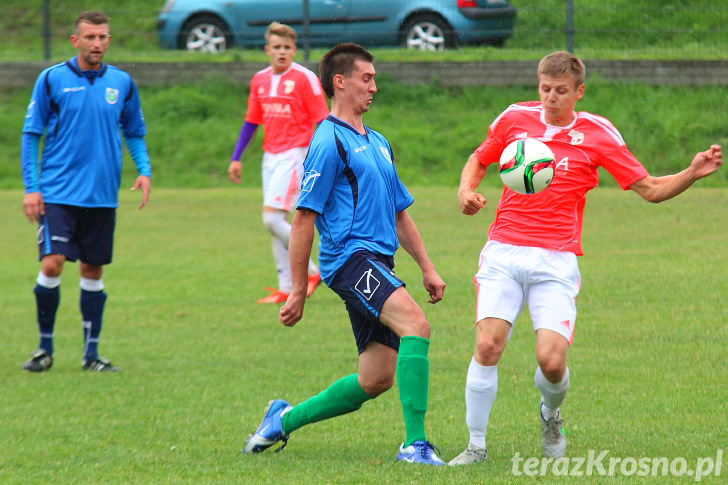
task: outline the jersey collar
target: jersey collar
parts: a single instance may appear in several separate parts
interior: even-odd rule
[[[341,126],[350,130],[357,135],[366,137],[368,139],[369,128],[365,124],[364,127],[366,133],[364,134],[361,133],[348,123],[338,118],[331,114],[329,114],[326,120],[330,121],[335,124]]]
[[[65,63],[68,68],[75,74],[79,77],[86,77],[83,72],[78,65],[78,60],[77,56],[70,59]],[[97,71],[96,78],[102,77],[105,73],[107,69],[107,65],[102,62],[101,64],[101,68]],[[93,79],[89,78],[90,81],[93,85]]]

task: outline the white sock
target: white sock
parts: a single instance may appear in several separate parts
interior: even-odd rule
[[[486,448],[485,435],[492,406],[496,398],[498,381],[497,366],[483,366],[479,364],[472,358],[467,375],[465,391],[466,411],[466,422],[470,435],[470,444],[482,448]]]
[[[544,375],[540,367],[538,365],[534,377],[534,383],[541,393],[543,398],[543,404],[541,410],[543,417],[547,420],[555,415],[565,398],[569,387],[569,369],[567,368],[561,381],[557,383],[550,382]]]
[[[288,222],[286,213],[278,211],[264,211],[262,217],[264,226],[272,235],[276,239],[284,245],[286,249],[288,248],[291,226]]]
[[[61,283],[61,279],[59,275],[59,277],[51,277],[47,276],[41,271],[39,271],[36,281],[37,284],[41,286],[46,288],[51,289],[58,287]]]
[[[272,243],[273,253],[278,273],[278,290],[285,293],[290,293],[292,289],[292,283],[288,248],[281,243],[278,239],[274,237]]]

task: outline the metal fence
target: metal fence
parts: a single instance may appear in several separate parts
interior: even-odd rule
[[[511,0],[510,4],[517,8],[517,18],[513,34],[505,43],[506,52],[513,50],[542,52],[557,49],[571,50],[583,57],[662,59],[728,59],[728,0]],[[4,38],[9,45],[31,39],[34,44],[31,60],[50,59],[62,43],[66,43],[71,24],[79,10],[71,5],[80,2],[53,0],[31,0],[25,3],[13,2],[4,8],[5,19],[24,19],[5,27]],[[116,48],[121,45],[137,51],[160,49],[156,27],[157,16],[163,1],[141,3],[100,0],[94,7],[102,9],[112,17]],[[271,17],[292,18],[292,12],[271,13]],[[432,0],[441,5],[454,3],[458,0]],[[301,16],[304,3],[312,4],[320,0],[301,0]],[[343,3],[354,2],[365,3],[358,0],[342,0]],[[306,37],[302,36],[300,45],[306,45]],[[299,29],[303,35],[303,23]]]

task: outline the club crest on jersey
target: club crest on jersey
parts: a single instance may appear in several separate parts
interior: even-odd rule
[[[285,80],[283,84],[284,86],[284,94],[289,94],[293,92],[295,86],[295,82],[292,80]]]
[[[391,164],[392,162],[389,151],[384,147],[380,145],[380,147],[379,147],[381,152],[388,162],[389,161]]]
[[[303,177],[302,182],[301,192],[309,192],[312,190],[316,180],[322,174],[314,170],[310,170],[305,172]]]
[[[106,93],[105,98],[108,104],[116,104],[118,100],[119,92],[117,89],[112,89],[114,88],[107,87],[106,89]]]
[[[583,144],[585,136],[584,133],[574,130],[569,131],[569,135],[571,138],[571,144],[574,145],[579,145]]]

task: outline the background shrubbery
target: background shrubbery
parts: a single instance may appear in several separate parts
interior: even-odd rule
[[[366,124],[386,135],[393,147],[400,175],[407,184],[428,185],[457,185],[462,166],[469,155],[484,140],[489,123],[513,101],[537,99],[535,88],[515,87],[442,87],[438,85],[403,86],[384,77],[377,82],[379,90],[369,113],[364,116]],[[199,84],[167,87],[144,87],[140,90],[148,131],[147,142],[153,166],[155,187],[214,187],[227,184],[226,169],[242,123],[247,99],[247,86],[233,84],[218,78],[207,78]],[[606,83],[596,80],[587,84],[587,94],[577,107],[607,116],[619,128],[631,149],[653,174],[673,173],[687,166],[694,153],[713,143],[726,144],[726,118],[722,106],[728,93],[725,87],[658,87],[635,84]],[[20,136],[24,113],[31,91],[29,87],[0,94],[0,188],[22,188],[19,166]],[[257,187],[260,183],[262,128],[244,155],[243,185]],[[728,180],[723,170],[701,184],[725,185]],[[133,164],[127,156],[125,163],[125,184],[131,184],[135,173]],[[602,176],[603,184],[614,184],[610,176]],[[497,179],[491,174],[485,180],[497,183]]]

